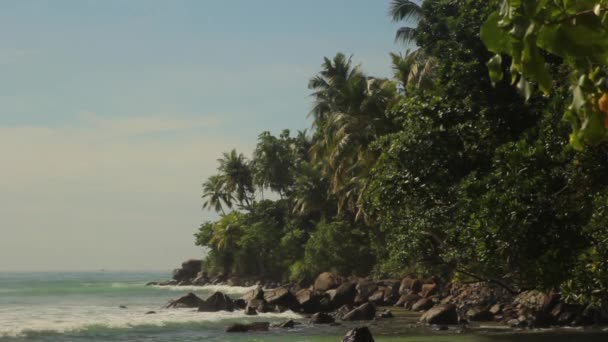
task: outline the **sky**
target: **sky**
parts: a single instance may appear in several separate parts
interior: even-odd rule
[[[234,148],[250,155],[258,135],[261,131],[299,130],[311,127],[306,116],[312,106],[306,82],[319,70],[323,57],[345,52],[369,74],[386,77],[390,75],[389,52],[406,50],[392,41],[398,24],[391,23],[387,15],[388,0],[41,0],[8,0],[0,2],[0,271],[101,270],[169,270],[189,258],[202,257],[203,249],[194,245],[193,235],[202,222],[216,217],[215,213],[201,210],[201,183],[215,171],[220,153]]]

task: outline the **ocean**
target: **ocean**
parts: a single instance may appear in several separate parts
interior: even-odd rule
[[[170,287],[144,286],[147,281],[168,279],[168,272],[22,272],[0,273],[0,342],[41,341],[312,341],[339,341],[352,324],[337,326],[309,326],[305,318],[293,312],[261,314],[257,316],[247,316],[240,312],[199,313],[194,309],[164,309],[167,302],[191,291],[204,298],[216,291],[221,291],[236,299],[250,288],[220,286],[196,287]],[[378,341],[463,342],[504,341],[541,342],[582,341],[596,342],[608,340],[608,334],[583,334],[579,332],[538,333],[518,335],[504,334],[480,334],[466,335],[403,327],[399,332],[372,322],[370,328]],[[292,329],[272,329],[268,332],[260,332],[240,334],[223,332],[228,324],[260,321],[278,323],[290,319],[298,320],[303,323]],[[145,314],[154,310],[156,314]]]

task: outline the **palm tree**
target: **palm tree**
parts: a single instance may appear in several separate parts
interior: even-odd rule
[[[203,203],[203,209],[213,209],[217,212],[221,212],[225,216],[224,205],[230,209],[232,206],[232,196],[226,191],[225,182],[224,178],[220,175],[211,175],[208,179],[203,185],[203,194],[202,198],[206,200]]]
[[[243,233],[241,225],[241,214],[237,212],[234,212],[223,217],[213,226],[213,234],[208,244],[221,253],[221,257],[223,262],[224,273],[225,275],[229,274],[235,259],[235,254],[238,249],[238,243]]]
[[[404,87],[413,86],[419,88],[430,88],[434,86],[435,73],[434,72],[437,62],[435,58],[428,55],[424,49],[417,48],[412,51],[408,50],[404,56],[397,54],[391,54],[391,57],[396,78],[402,83]],[[393,22],[409,21],[414,23],[418,23],[422,19],[424,14],[420,5],[410,0],[392,0],[389,9],[389,15]],[[398,29],[395,36],[395,41],[404,43],[406,45],[414,43],[417,30],[415,27],[405,26]]]
[[[252,173],[247,161],[243,154],[239,153],[234,149],[229,152],[223,152],[223,158],[218,159],[219,165],[218,170],[223,178],[225,183],[225,190],[243,206],[250,207],[254,191],[253,186]]]
[[[393,22],[398,22],[410,20],[416,22],[422,17],[422,10],[419,4],[409,0],[392,0],[389,9],[389,15]],[[400,41],[406,44],[414,42],[416,32],[416,28],[412,27],[400,27],[396,33],[395,41]]]
[[[309,84],[315,103],[310,115],[314,118],[315,133],[311,150],[313,159],[320,167],[324,175],[330,180],[331,192],[337,195],[340,205],[340,210],[345,209],[357,210],[359,206],[359,187],[352,188],[353,184],[361,184],[358,178],[364,177],[375,161],[375,155],[369,148],[369,144],[378,136],[387,132],[391,126],[385,115],[386,110],[396,98],[396,88],[394,82],[368,77],[356,66],[352,66],[352,60],[339,52],[332,61],[325,57],[321,72],[310,80]]]

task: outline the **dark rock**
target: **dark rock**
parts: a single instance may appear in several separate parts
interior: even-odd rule
[[[335,311],[335,314],[336,318],[341,319],[343,319],[344,316],[356,308],[351,305],[344,305]]]
[[[500,304],[494,304],[491,308],[490,306],[489,312],[494,315],[495,315],[499,314],[502,310],[502,305]]]
[[[357,327],[347,332],[347,333],[343,339],[342,342],[374,342],[373,336],[372,335],[368,327]]]
[[[247,302],[242,299],[237,299],[233,301],[234,309],[236,310],[245,309],[247,306]]]
[[[161,286],[174,286],[178,284],[179,283],[175,280],[172,280],[168,281],[162,282],[157,285]]]
[[[269,305],[262,299],[253,299],[248,302],[246,308],[247,310],[247,307],[251,307],[255,309],[258,313],[266,313],[272,311],[273,308]]]
[[[530,325],[535,328],[546,328],[556,324],[557,322],[556,318],[554,317],[550,314],[544,311],[539,311],[533,315],[531,320],[530,321]]]
[[[148,311],[144,314],[148,315],[151,314],[156,314],[156,312],[154,311]]]
[[[335,319],[327,313],[320,312],[312,315],[310,319],[310,323],[313,324],[327,324],[334,323]]]
[[[284,322],[283,322],[277,325],[277,327],[282,328],[293,328],[295,326],[295,322],[293,320],[289,320]]]
[[[191,286],[192,284],[192,282],[188,279],[184,279],[186,280],[179,281],[177,285],[178,286]]]
[[[466,313],[466,318],[470,321],[491,321],[494,319],[494,315],[490,311],[483,308],[478,307],[474,307],[469,309]]]
[[[425,312],[420,318],[420,322],[430,324],[449,325],[458,323],[458,315],[456,310],[456,306],[452,304],[445,305],[437,305]]]
[[[265,301],[272,306],[276,305],[280,305],[286,307],[290,307],[297,303],[296,299],[286,287],[281,287],[271,290],[265,291],[263,295]]]
[[[146,282],[145,286],[155,286],[160,284],[157,282],[152,281],[147,283]]]
[[[330,293],[330,305],[334,308],[338,308],[344,305],[354,303],[355,298],[357,294],[356,285],[357,284],[350,282],[340,285],[334,292],[332,296]]]
[[[525,326],[525,321],[521,321],[518,319],[511,319],[507,321],[507,325],[511,327],[512,328],[520,328],[524,326]]]
[[[127,309],[127,306],[124,305],[120,305],[119,308],[122,309]]]
[[[323,292],[332,289],[339,287],[339,281],[338,277],[334,274],[329,272],[323,272],[317,277],[314,283],[314,290]]]
[[[404,295],[400,297],[395,306],[402,306],[407,309],[411,310],[413,305],[419,300],[422,298],[418,295],[416,294],[407,294],[409,295]]]
[[[253,322],[255,323],[245,324],[241,324],[237,323],[233,324],[226,328],[226,332],[235,333],[233,332],[238,332],[261,331],[268,331],[269,329],[270,323],[268,322]]]
[[[341,318],[345,321],[366,320],[370,320],[374,319],[376,312],[375,306],[371,303],[364,303],[348,313]]]
[[[170,308],[198,308],[204,301],[193,293],[191,292],[177,299],[170,301],[168,305],[165,307]]]
[[[387,309],[385,310],[379,314],[379,317],[382,318],[393,318],[394,316],[390,310]]]
[[[321,311],[321,302],[322,296],[313,292],[312,290],[308,289],[301,289],[296,294],[296,300],[300,307],[302,312],[307,313],[313,313]]]
[[[411,308],[412,311],[422,311],[430,309],[434,304],[433,300],[428,298],[421,298],[413,304]]]
[[[253,316],[258,314],[255,308],[247,306],[245,309],[245,315]]]
[[[202,272],[198,272],[196,276],[192,281],[192,283],[193,285],[202,286],[208,283],[209,281],[209,279],[207,274],[208,273],[200,271]]]
[[[232,300],[226,295],[220,292],[216,292],[209,297],[198,306],[198,311],[203,312],[231,311],[234,311],[234,304]]]
[[[365,279],[360,279],[356,286],[357,295],[355,299],[355,304],[361,304],[367,301],[370,296],[374,294],[378,287],[375,283],[369,280]]]
[[[416,293],[420,292],[422,285],[422,284],[419,280],[414,278],[410,276],[406,276],[408,277],[403,278],[400,285],[399,290],[399,294],[404,295],[406,295],[412,293]]]
[[[248,302],[254,299],[263,299],[264,297],[264,291],[263,291],[261,286],[257,286],[256,288],[249,291],[240,298],[247,302]]]

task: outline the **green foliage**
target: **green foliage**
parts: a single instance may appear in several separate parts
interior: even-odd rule
[[[501,54],[509,56],[511,80],[524,95],[526,99],[530,98],[534,82],[545,95],[551,92],[556,77],[552,74],[550,64],[546,59],[547,55],[558,56],[569,69],[572,101],[564,110],[564,118],[573,126],[569,141],[574,148],[582,150],[584,144],[596,145],[606,139],[605,121],[608,108],[600,108],[599,100],[608,90],[606,63],[608,59],[608,1],[602,0],[527,1],[513,0],[501,0],[499,9],[491,14],[481,29],[481,38],[491,52],[496,53],[487,64],[492,79],[495,84],[503,78]]]

